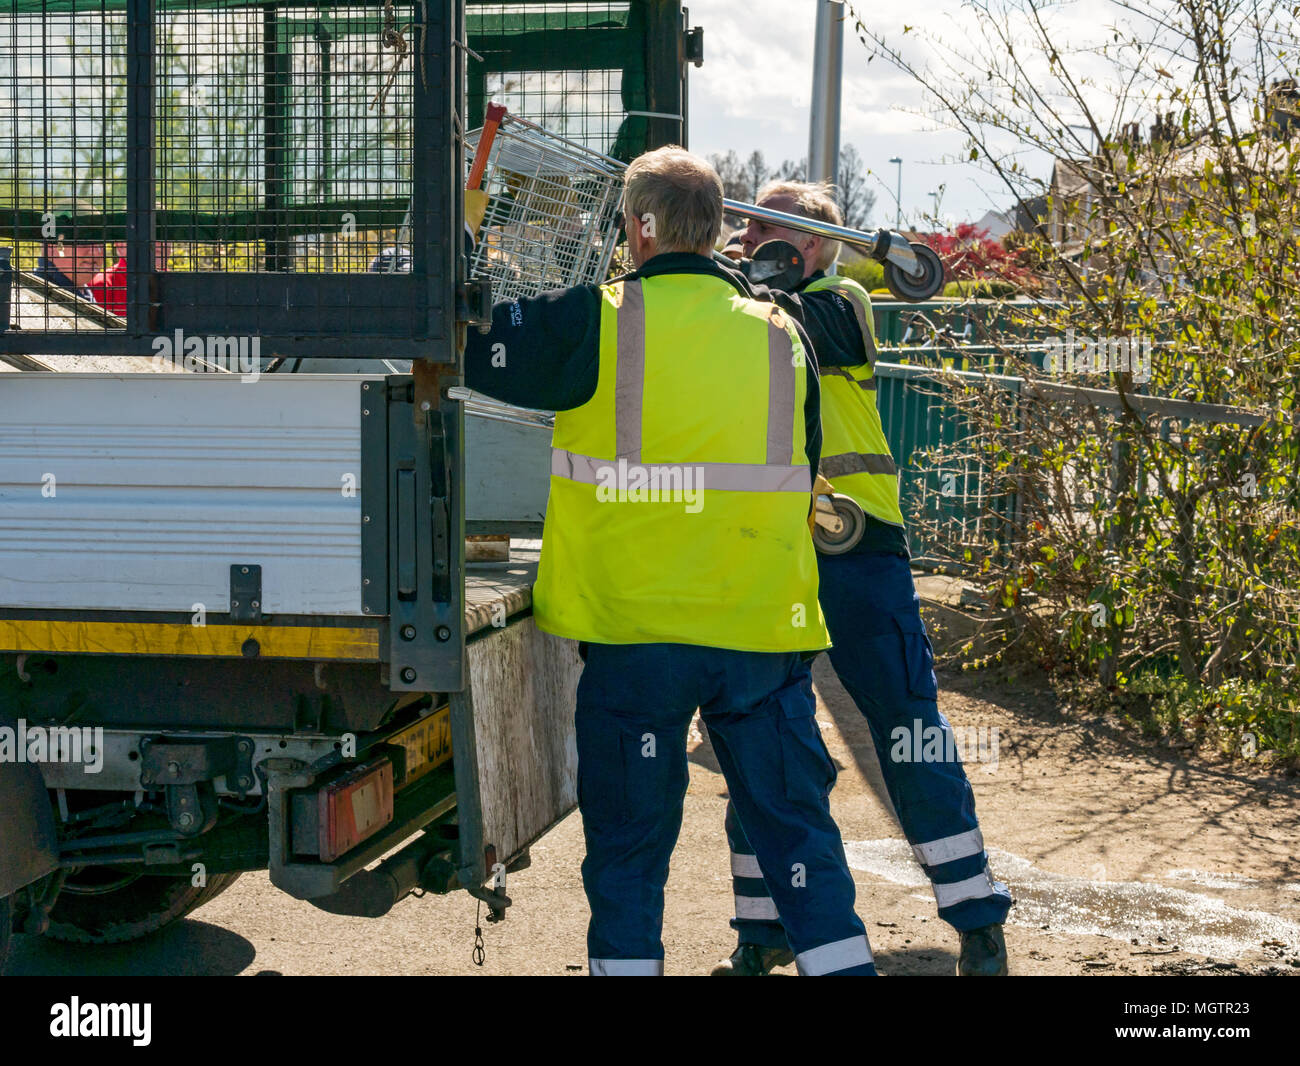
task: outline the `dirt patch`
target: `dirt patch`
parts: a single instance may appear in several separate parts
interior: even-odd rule
[[[1010,918],[1006,936],[1016,973],[1300,972],[1300,869],[1295,830],[1300,812],[1300,782],[1280,775],[1253,777],[1239,768],[1198,760],[1125,730],[1098,716],[1074,716],[1061,708],[1044,679],[989,671],[940,675],[940,707],[954,726],[997,731],[997,762],[968,767],[995,874],[1008,882],[1019,901]],[[833,752],[845,765],[833,798],[845,841],[900,837],[888,810],[865,723],[822,661],[815,673],[824,710],[836,728],[826,733]],[[926,928],[924,944],[950,950],[957,937],[919,906],[929,893],[916,869],[908,876],[889,867],[889,841],[875,843],[864,864],[875,878],[861,885],[861,914],[885,909],[881,950],[902,939],[908,950],[892,960],[894,973],[930,972],[908,931]],[[909,887],[915,915],[893,893]]]
[[[1254,778],[1240,769],[1196,760],[1098,720],[1065,714],[1039,679],[986,673],[941,675],[940,708],[955,726],[997,728],[997,762],[968,767],[995,872],[1018,897],[1005,934],[1015,974],[1300,974],[1300,871],[1296,827],[1300,822],[1300,783],[1291,777]],[[17,937],[9,973],[578,974],[585,971],[587,907],[579,876],[584,844],[576,812],[534,846],[532,867],[508,878],[513,905],[504,924],[483,926],[487,960],[481,969],[471,963],[476,904],[466,894],[406,899],[382,920],[330,916],[274,890],[263,874],[248,875],[190,920],[126,949],[72,949],[30,937]],[[831,802],[855,868],[859,906],[883,974],[953,974],[959,937],[936,917],[934,901],[887,806],[867,726],[822,658],[815,668],[822,731],[841,771]],[[672,864],[664,926],[668,974],[705,973],[734,947],[728,853],[722,826],[727,792],[707,740],[694,730],[683,828]]]

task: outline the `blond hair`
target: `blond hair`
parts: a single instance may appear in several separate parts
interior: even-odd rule
[[[828,181],[816,182],[803,182],[779,180],[768,183],[759,190],[757,201],[760,206],[766,198],[779,196],[794,199],[794,209],[790,213],[840,226],[844,225],[842,213],[834,198],[835,186]],[[814,265],[816,269],[826,271],[836,262],[842,242],[823,237],[820,250]]]
[[[721,231],[723,187],[718,175],[707,162],[675,144],[646,153],[633,160],[626,171],[624,201],[627,212],[648,227],[660,252],[687,251],[710,255]]]

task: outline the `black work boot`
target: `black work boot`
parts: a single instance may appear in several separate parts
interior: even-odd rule
[[[770,948],[752,944],[741,944],[731,956],[714,967],[710,976],[767,976],[773,968],[794,963],[794,953],[786,948]]]
[[[960,932],[961,947],[957,970],[958,976],[1008,976],[1008,959],[1001,923]]]

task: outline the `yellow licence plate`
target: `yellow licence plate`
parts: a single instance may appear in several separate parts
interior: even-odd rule
[[[389,742],[403,747],[406,753],[406,772],[402,784],[408,785],[451,758],[450,706],[444,706],[393,737]]]

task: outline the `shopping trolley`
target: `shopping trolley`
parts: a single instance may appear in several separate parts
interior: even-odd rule
[[[505,107],[493,103],[487,107],[484,125],[466,135],[467,148],[473,152],[465,188],[487,191],[487,205],[471,260],[472,275],[490,280],[494,301],[536,295],[544,291],[606,281],[618,237],[625,164],[508,112]],[[943,282],[943,265],[933,250],[885,230],[869,233],[726,199],[721,203],[727,212],[858,245],[886,266],[887,283],[901,299],[927,299]],[[466,411],[481,417],[546,428],[551,425],[545,418],[460,389],[457,396],[467,401]]]
[[[466,141],[474,156],[465,187],[486,190],[489,199],[471,262],[474,275],[490,280],[494,300],[536,295],[549,289],[604,282],[617,242],[624,164],[506,111],[502,105],[489,105],[483,127],[467,134]]]

